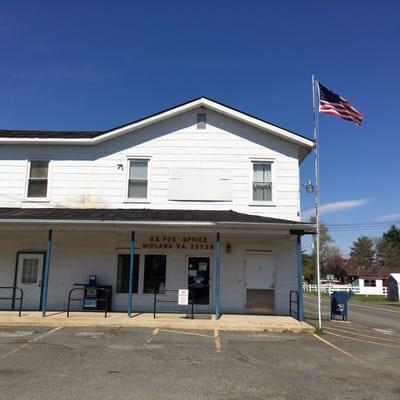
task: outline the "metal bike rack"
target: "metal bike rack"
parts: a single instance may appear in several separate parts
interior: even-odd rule
[[[70,313],[70,309],[71,301],[81,301],[83,306],[84,298],[71,298],[71,294],[77,290],[81,290],[83,291],[87,288],[83,287],[73,287],[69,292],[68,296],[67,317],[68,318]],[[101,287],[90,287],[90,289],[93,289],[99,291],[103,291],[107,294],[106,295],[104,299],[97,299],[97,301],[101,301],[105,302],[105,306],[104,313],[105,313],[104,318],[107,318],[108,302],[108,295],[110,291],[111,290]]]
[[[160,290],[154,290],[153,314],[153,319],[157,318],[156,317],[157,309],[157,303],[175,303],[178,301],[172,300],[162,300],[157,299],[157,295],[160,294]],[[191,296],[192,300],[190,303],[191,307],[191,319],[194,319],[194,302],[193,293],[190,288],[189,291],[193,295]],[[179,292],[179,289],[162,289],[161,292]]]
[[[296,319],[299,319],[299,296],[298,291],[292,290],[290,292],[289,304],[290,306],[290,316],[294,315],[293,314],[293,312],[296,316]],[[295,304],[296,304],[296,309],[294,312],[292,305]],[[296,294],[296,298],[294,300],[293,295]]]
[[[10,300],[14,303],[16,299],[17,300],[19,301],[19,317],[21,317],[22,308],[23,302],[23,291],[21,288],[14,286],[2,286],[0,289],[8,290],[12,290],[13,292],[13,296],[11,297],[0,297],[0,300]],[[20,297],[16,297],[14,292],[18,290],[20,293]]]

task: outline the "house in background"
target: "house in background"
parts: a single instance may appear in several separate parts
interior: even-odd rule
[[[365,275],[360,276],[360,277],[353,281],[352,285],[357,294],[366,295],[385,295],[387,288],[387,276]]]
[[[188,288],[195,301],[197,311],[219,314],[224,312],[289,314],[289,291],[301,289],[301,235],[314,232],[312,225],[300,221],[300,165],[315,144],[312,140],[212,100],[202,97],[125,125],[102,132],[22,131],[0,131],[0,286],[19,287],[24,290],[24,308],[31,310],[66,310],[68,292],[75,284],[88,282],[89,276],[96,277],[96,284],[110,288],[113,311],[152,311],[154,291],[161,291],[160,298],[172,301],[160,304],[161,309],[180,311],[173,289]],[[10,307],[8,300],[0,300],[2,308]],[[91,306],[100,307],[96,301]]]

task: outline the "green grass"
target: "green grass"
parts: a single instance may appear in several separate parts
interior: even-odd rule
[[[382,303],[383,302],[387,302],[386,297],[382,295],[361,295],[357,294],[352,296],[351,300],[355,300],[363,302],[378,302]]]

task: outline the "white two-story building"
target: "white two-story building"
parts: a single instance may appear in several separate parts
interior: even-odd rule
[[[190,288],[196,311],[214,314],[227,313],[258,313],[289,314],[289,292],[301,289],[300,236],[312,232],[314,227],[300,220],[300,164],[315,145],[312,140],[207,98],[203,97],[110,130],[98,132],[24,131],[0,131],[0,286],[10,289],[0,289],[0,308],[18,307],[16,286],[24,291],[23,309],[30,310],[66,310],[69,291],[77,284],[87,283],[90,276],[96,276],[96,285],[110,289],[113,311],[152,311],[155,291],[160,291],[158,309],[186,312],[185,306],[178,305],[176,289]]]

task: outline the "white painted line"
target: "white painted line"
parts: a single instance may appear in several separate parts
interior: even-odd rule
[[[343,335],[331,332],[326,329],[326,333],[333,336],[344,338],[350,340],[373,344],[381,346],[390,347],[398,349],[400,349],[400,346],[392,345],[393,344],[381,343],[373,341],[356,338]]]
[[[51,330],[46,332],[41,335],[35,337],[30,340],[26,343],[21,345],[16,348],[5,354],[0,357],[0,359],[4,359],[13,354],[14,354],[24,348],[28,347],[29,344],[36,342],[47,336],[63,328],[61,327],[57,327],[52,329]]]
[[[342,353],[351,358],[357,361],[361,361],[361,360],[351,354],[340,348],[331,343],[325,339],[315,334],[313,334],[313,336],[327,345]]]
[[[327,327],[326,330],[331,330],[335,331],[352,335],[360,336],[369,338],[374,339],[395,343],[398,343],[394,340],[388,339],[380,337],[369,335],[364,334],[360,333],[357,333],[357,331],[352,331],[345,329],[339,329],[331,327]]]
[[[174,333],[178,334],[194,336],[207,337],[211,337],[213,336],[202,334],[189,332],[179,331],[172,330],[166,329],[160,329],[160,331],[165,332]]]

